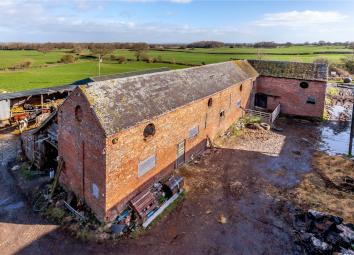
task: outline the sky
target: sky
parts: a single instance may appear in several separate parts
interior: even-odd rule
[[[231,0],[225,1],[177,0],[32,0],[0,0],[0,42],[137,42],[160,43],[186,43],[203,40],[213,40],[231,43],[268,41],[283,42],[312,42],[322,40],[334,42],[339,41],[354,41],[354,0],[333,0],[329,1],[311,0],[304,1],[292,0]]]

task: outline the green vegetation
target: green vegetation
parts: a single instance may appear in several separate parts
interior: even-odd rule
[[[60,223],[66,215],[66,211],[62,208],[57,207],[53,206],[49,206],[44,212],[44,216],[45,216],[50,219],[54,221],[55,222]]]
[[[320,59],[332,63],[341,63],[342,59],[350,59],[352,50],[341,46],[316,46],[312,45],[302,46],[282,46],[275,48],[233,47],[205,48],[171,48],[167,49],[161,48],[150,49],[144,44],[134,46],[132,49],[121,49],[115,50],[111,48],[101,52],[99,49],[95,49],[91,47],[91,51],[86,48],[74,49],[56,49],[49,51],[25,50],[0,50],[0,91],[8,91],[8,92],[60,85],[68,84],[81,79],[98,75],[98,56],[103,56],[103,61],[101,65],[101,75],[164,67],[174,69],[226,61],[234,59],[255,59],[312,62]],[[345,62],[347,66],[353,63]]]

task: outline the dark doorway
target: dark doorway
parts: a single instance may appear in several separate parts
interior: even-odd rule
[[[256,93],[255,96],[255,106],[263,108],[267,108],[267,95],[262,93]]]

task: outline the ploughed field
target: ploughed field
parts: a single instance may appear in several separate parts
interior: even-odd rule
[[[312,62],[318,58],[326,58],[332,62],[338,62],[343,58],[350,55],[350,50],[342,47],[334,46],[308,46],[300,46],[282,47],[271,49],[259,49],[246,47],[238,48],[232,48],[226,47],[207,49],[196,48],[190,49],[171,49],[159,50],[153,49],[146,52],[148,56],[157,60],[153,63],[141,61],[136,61],[135,52],[127,49],[118,49],[112,54],[116,57],[123,56],[128,60],[121,65],[117,60],[112,60],[111,54],[107,55],[101,65],[101,74],[109,74],[164,67],[172,69],[185,68],[194,65],[199,65],[227,61],[233,59],[256,59],[289,61]],[[72,54],[70,49],[56,50],[45,53],[32,50],[0,50],[0,92],[5,91],[9,92],[60,85],[68,84],[77,80],[98,75],[98,63],[97,58],[89,57],[90,52],[84,52],[76,56],[79,58],[73,63],[67,64],[59,63],[62,56],[66,54]],[[30,66],[22,69],[13,69],[13,67],[27,61],[31,63]]]

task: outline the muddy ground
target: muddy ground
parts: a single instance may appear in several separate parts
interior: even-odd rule
[[[0,168],[0,246],[1,254],[145,254],[303,254],[293,241],[291,219],[294,204],[283,198],[292,196],[295,189],[312,170],[313,155],[320,143],[320,129],[307,121],[281,120],[277,125],[285,130],[279,133],[273,132],[248,131],[239,137],[220,138],[217,142],[218,148],[207,150],[201,158],[183,167],[179,171],[185,178],[187,192],[184,201],[166,217],[159,222],[147,233],[135,239],[125,239],[115,243],[100,244],[92,242],[84,242],[74,239],[54,225],[33,214],[25,199],[19,194],[16,185],[4,167]],[[10,151],[14,144],[1,142],[1,151]]]

